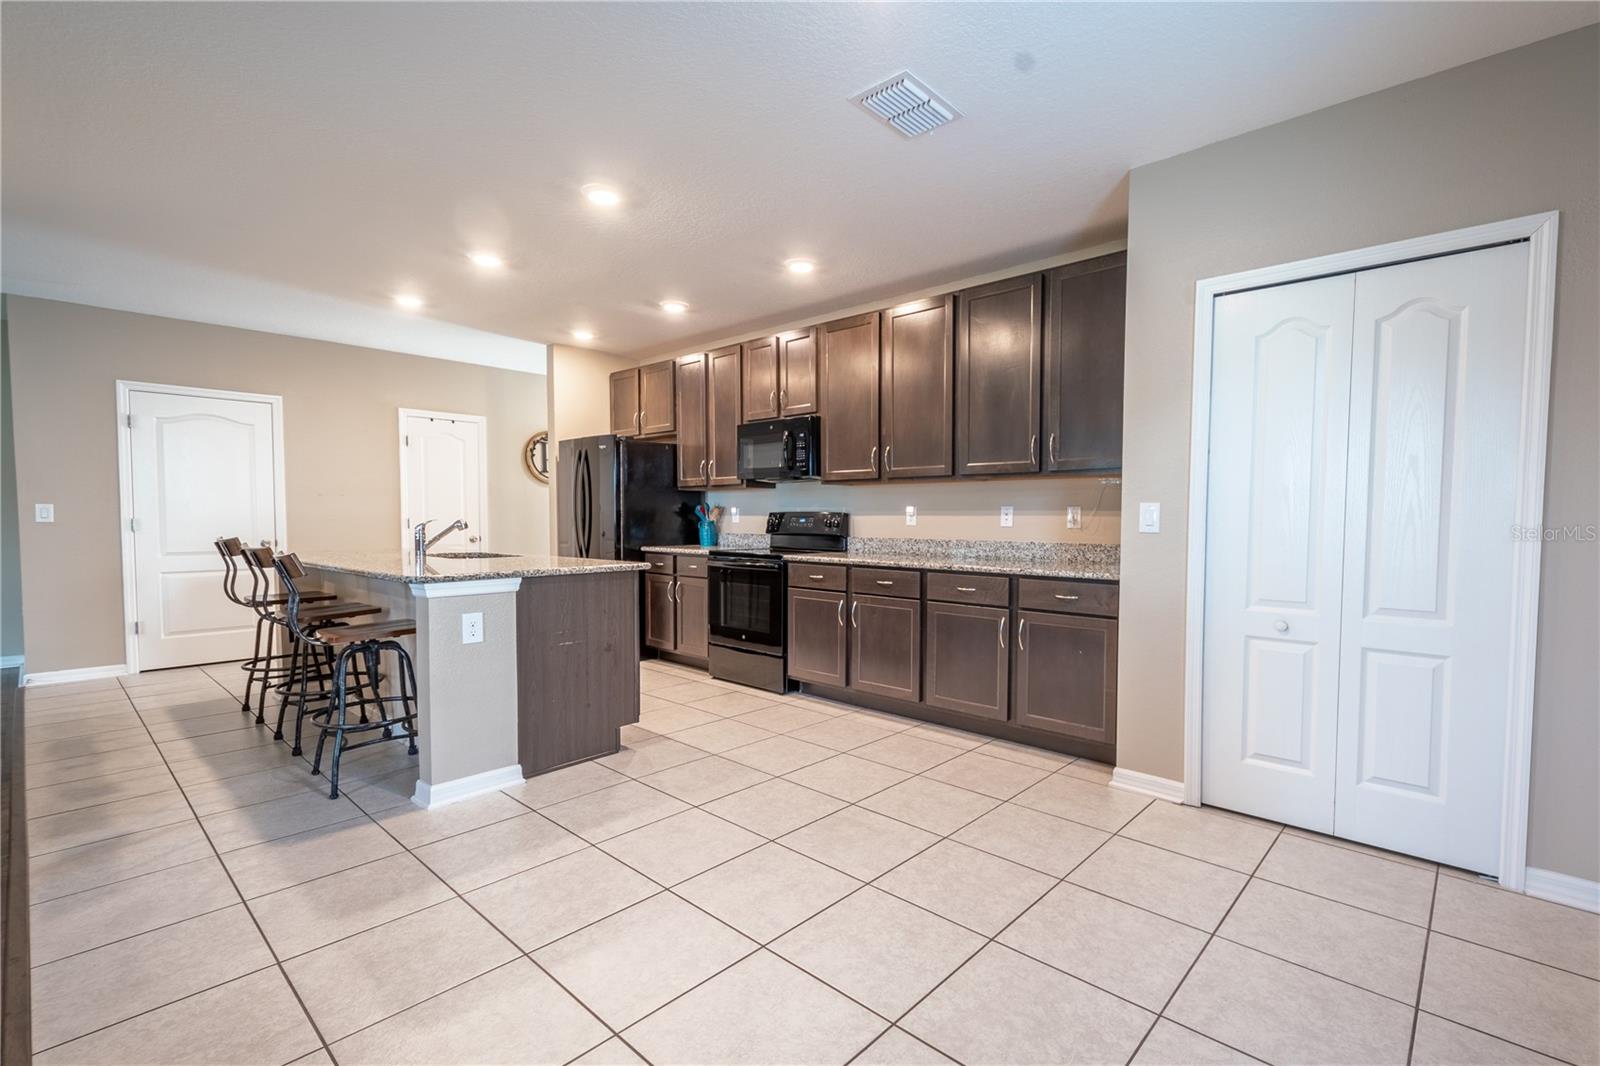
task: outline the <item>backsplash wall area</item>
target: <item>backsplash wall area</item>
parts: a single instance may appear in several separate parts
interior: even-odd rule
[[[852,536],[871,537],[1033,541],[1099,544],[1119,544],[1121,490],[1116,478],[1085,477],[1039,477],[977,481],[899,481],[876,483],[791,482],[768,488],[723,489],[707,493],[709,502],[725,509],[719,525],[723,533],[763,533],[768,512],[790,510],[832,510],[849,512]],[[1082,529],[1067,528],[1067,507],[1082,507]],[[1013,506],[1013,526],[1000,526],[1000,507]],[[905,507],[917,507],[917,525],[905,525]],[[734,524],[728,508],[739,507],[742,521]]]

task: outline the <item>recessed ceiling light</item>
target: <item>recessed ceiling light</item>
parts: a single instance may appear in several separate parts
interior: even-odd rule
[[[423,300],[420,296],[413,293],[398,293],[393,296],[395,304],[404,309],[409,310],[416,310],[423,307]]]
[[[622,198],[620,193],[614,188],[599,184],[590,184],[583,187],[582,193],[589,202],[597,206],[608,207],[616,206],[621,203]]]
[[[675,315],[684,313],[688,310],[688,305],[682,301],[674,300],[664,300],[659,303],[660,309],[666,313]]]
[[[576,340],[582,342],[589,342],[594,340],[595,335],[592,330],[578,328],[571,331],[571,336]]]
[[[504,260],[500,255],[486,251],[472,251],[467,256],[474,265],[486,269],[498,269],[504,266]]]
[[[785,261],[785,267],[790,273],[799,274],[811,274],[815,269],[814,261],[804,258],[792,258]]]

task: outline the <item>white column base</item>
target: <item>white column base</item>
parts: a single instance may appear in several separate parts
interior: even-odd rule
[[[448,781],[431,783],[419,779],[411,801],[421,808],[433,809],[521,783],[524,779],[520,764],[511,765]]]

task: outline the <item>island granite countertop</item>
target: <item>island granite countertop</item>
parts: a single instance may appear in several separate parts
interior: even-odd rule
[[[1116,545],[1059,545],[1046,552],[1000,548],[983,542],[924,542],[898,541],[898,545],[914,545],[914,550],[897,550],[891,538],[879,538],[869,547],[851,547],[846,553],[781,553],[788,562],[886,567],[890,568],[1118,582],[1120,577],[1120,552]],[[645,546],[643,552],[685,555],[707,555],[710,549],[699,545]],[[765,547],[740,543],[735,550]]]
[[[300,561],[305,567],[371,578],[424,584],[431,583],[637,571],[648,570],[648,563],[628,560],[602,560],[543,555],[498,554],[487,558],[450,558],[435,552],[426,557],[424,574],[416,574],[411,552],[374,550],[370,551],[314,551],[301,554]]]

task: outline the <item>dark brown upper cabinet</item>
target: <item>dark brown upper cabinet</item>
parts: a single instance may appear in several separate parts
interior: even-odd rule
[[[1116,732],[1117,621],[1113,619],[1021,610],[1016,612],[1017,624],[1015,661],[1016,693],[1013,707],[1015,724],[1097,743],[1115,744]]]
[[[818,370],[820,376],[821,454],[821,475],[824,480],[865,480],[879,477],[879,439],[880,315],[876,311],[824,324],[817,331]]]
[[[777,354],[779,415],[783,417],[818,413],[817,349],[816,327],[780,333],[775,338]]]
[[[707,353],[702,352],[679,357],[676,361],[675,413],[677,429],[678,483],[681,488],[703,488],[707,486],[709,475],[709,463],[707,425]]]
[[[1057,267],[1046,275],[1047,310],[1044,333],[1043,469],[1053,472],[1120,471],[1122,450],[1126,265],[1126,252]]]
[[[961,476],[1030,473],[1039,471],[1043,275],[1031,274],[969,289],[958,294],[955,345],[956,470]]]
[[[644,366],[640,370],[640,424],[639,435],[644,436],[654,436],[674,433],[676,427],[675,412],[675,362],[670,360]]]
[[[945,477],[952,475],[954,296],[943,296],[899,305],[883,312],[881,354],[882,468],[885,478]]]
[[[708,486],[741,485],[737,470],[737,428],[741,421],[741,346],[733,345],[708,353],[707,422]]]
[[[640,431],[640,368],[633,368],[614,372],[609,377],[609,401],[611,433],[620,436],[637,436]]]
[[[928,601],[927,612],[924,701],[928,705],[1004,722],[1008,715],[1008,656],[1006,630],[1010,615],[1005,608]]]
[[[787,641],[787,676],[798,680],[842,687],[846,684],[847,636],[845,617],[846,595],[842,592],[794,588],[788,592]]]
[[[742,367],[743,421],[756,421],[776,419],[780,416],[778,338],[770,335],[743,343]]]
[[[850,627],[849,687],[860,691],[915,702],[920,694],[922,607],[920,600],[879,596],[852,596],[849,607]]]

